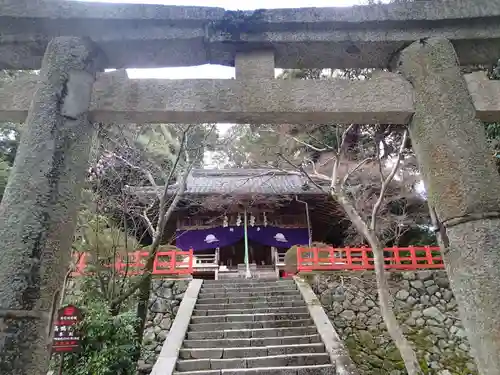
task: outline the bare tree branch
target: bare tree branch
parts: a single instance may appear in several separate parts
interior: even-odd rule
[[[113,152],[109,151],[108,151],[112,156],[119,160],[123,162],[133,169],[135,169],[141,171],[146,177],[151,184],[152,186],[156,187],[157,185],[155,180],[151,172],[148,170],[142,167],[137,166],[133,164],[126,159],[119,155]]]
[[[340,188],[343,188],[345,185],[347,181],[354,173],[360,169],[366,164],[374,160],[370,157],[368,158],[366,158],[360,162],[351,170],[346,173],[340,185]]]
[[[387,188],[392,181],[399,168],[401,161],[404,156],[403,152],[405,147],[408,134],[408,130],[404,130],[403,136],[399,150],[396,159],[391,171],[382,184],[378,199],[373,208],[372,213],[370,224],[370,230],[375,231],[376,226],[376,222],[377,216],[383,201]]]
[[[150,234],[152,238],[155,238],[156,234],[156,231],[151,221],[148,216],[147,212],[147,208],[146,210],[144,210],[142,215],[139,216],[143,219],[144,223],[145,222],[148,233]]]
[[[335,161],[333,165],[332,175],[331,180],[331,184],[330,186],[333,191],[337,190],[342,187],[338,185],[338,173],[341,162],[342,155],[345,153],[346,141],[347,136],[351,130],[355,127],[355,124],[351,124],[346,128],[342,134],[341,142],[339,142],[338,150],[337,152]],[[337,138],[339,135],[339,128],[337,125]]]
[[[178,182],[178,190],[175,192],[173,200],[167,205],[168,198],[171,194],[170,189],[170,183],[177,168],[182,155],[185,153],[188,134],[193,125],[188,125],[183,131],[179,148],[176,159],[167,179],[160,199],[159,206],[158,222],[154,231],[153,241],[150,247],[148,256],[142,274],[137,282],[132,285],[127,291],[123,293],[112,302],[112,305],[120,304],[129,297],[151,277],[153,268],[154,260],[157,254],[163,235],[166,224],[170,218],[184,194],[186,187],[186,182],[190,172],[201,154],[203,147],[198,148],[199,152],[185,169]],[[151,222],[146,213],[142,217],[147,222],[151,229],[153,228]],[[204,140],[208,137],[207,135]]]
[[[280,157],[295,169],[299,170],[301,175],[303,175],[315,186],[322,191],[324,191],[324,188],[317,183],[310,175],[310,174],[306,172],[302,166],[298,166],[286,158],[283,154],[279,153],[278,154],[279,158]],[[321,179],[321,175],[317,174],[313,175],[316,177],[320,177]],[[322,176],[325,180],[329,180],[326,176]]]
[[[383,172],[382,157],[380,148],[380,144],[378,140],[376,140],[375,145],[376,151],[376,155],[379,172],[380,180],[383,185],[385,178]]]
[[[279,135],[285,135],[286,137],[291,139],[298,143],[311,149],[314,151],[321,152],[329,150],[334,150],[334,148],[330,146],[325,145],[325,147],[323,148],[318,148],[304,141],[303,141],[296,137],[289,134],[282,134],[277,132],[273,129],[260,129],[260,131],[265,132],[271,133]]]

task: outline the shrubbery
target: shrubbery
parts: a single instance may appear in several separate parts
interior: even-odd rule
[[[82,350],[78,353],[65,355],[64,375],[130,375],[135,374],[136,363],[133,362],[134,354],[140,349],[136,334],[136,329],[138,322],[135,309],[130,306],[125,306],[114,316],[109,307],[109,303],[98,290],[96,277],[87,276],[78,280],[78,288],[69,297],[67,301],[81,308],[84,315],[80,328],[82,335]]]

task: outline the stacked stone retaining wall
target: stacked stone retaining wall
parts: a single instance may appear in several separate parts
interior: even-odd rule
[[[389,272],[389,281],[396,314],[406,336],[416,347],[420,362],[425,374],[448,375],[458,375],[477,374],[474,364],[469,352],[469,345],[458,315],[457,304],[450,288],[448,279],[444,271],[422,271],[420,272]],[[308,280],[320,299],[330,319],[349,350],[351,357],[356,363],[362,375],[397,375],[406,374],[402,360],[387,332],[379,308],[375,275],[371,272],[341,272],[307,276]]]
[[[144,333],[142,349],[142,357],[138,364],[138,369],[140,374],[149,374],[162,348],[164,342],[167,336],[189,283],[189,280],[159,280],[153,280],[152,286],[152,290],[150,298],[148,315]]]

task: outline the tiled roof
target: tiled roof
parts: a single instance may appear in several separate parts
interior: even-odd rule
[[[280,170],[266,169],[194,169],[187,178],[186,194],[252,194],[275,195],[304,194],[325,194],[320,189],[310,182],[308,178],[296,172],[289,172]]]

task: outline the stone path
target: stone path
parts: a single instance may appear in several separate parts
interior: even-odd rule
[[[294,281],[243,280],[233,281],[205,281],[199,294],[185,340],[181,349],[174,374],[183,375],[251,375],[326,375],[335,374],[335,369],[312,321],[305,303]]]

